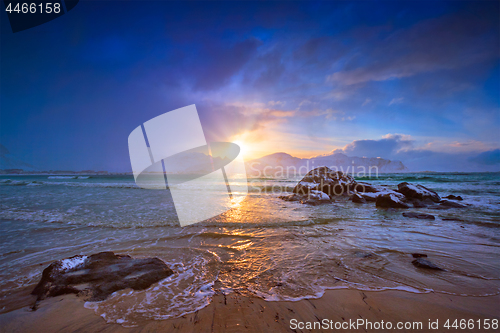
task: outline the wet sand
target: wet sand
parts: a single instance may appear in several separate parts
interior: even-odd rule
[[[418,294],[402,291],[367,292],[347,290],[329,290],[319,299],[302,300],[295,302],[267,302],[260,298],[246,297],[236,294],[214,296],[210,305],[196,312],[179,318],[159,321],[150,320],[140,323],[137,327],[127,328],[117,324],[109,324],[92,310],[84,308],[84,299],[71,295],[62,296],[40,301],[38,310],[31,312],[28,306],[0,315],[0,332],[194,332],[291,332],[290,322],[293,318],[300,322],[317,322],[326,319],[336,322],[363,319],[373,322],[390,321],[395,325],[399,322],[414,321],[422,322],[423,330],[391,330],[401,332],[428,332],[428,321],[439,320],[439,329],[433,331],[440,332],[447,331],[474,332],[483,331],[477,329],[469,330],[444,329],[443,325],[447,319],[474,319],[474,321],[485,319],[500,318],[500,296],[476,297],[464,297],[433,293],[427,294]],[[346,332],[387,331],[361,328],[354,330],[350,329],[340,330]],[[311,330],[296,328],[296,332],[306,332]]]

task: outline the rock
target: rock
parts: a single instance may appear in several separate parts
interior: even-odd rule
[[[411,202],[414,208],[424,208],[428,206],[422,201],[417,199],[416,199],[412,200]]]
[[[413,258],[418,258],[427,257],[427,256],[426,254],[416,253],[412,253]]]
[[[386,191],[386,188],[382,187],[383,186],[374,185],[364,182],[359,182],[354,186],[353,190],[357,192],[366,193],[374,193]]]
[[[329,196],[323,192],[315,190],[311,190],[309,193],[304,195],[295,193],[291,195],[281,196],[278,197],[281,199],[287,201],[298,201],[303,204],[317,205],[331,202]]]
[[[70,258],[56,261],[44,269],[41,280],[31,293],[38,296],[37,300],[69,293],[89,295],[89,301],[98,301],[106,299],[109,295],[116,291],[127,288],[131,288],[135,290],[143,290],[174,273],[163,261],[157,258],[134,259],[127,255],[116,255],[112,252],[102,252],[88,256],[78,255]]]
[[[300,196],[296,194],[292,194],[292,195],[279,196],[278,198],[283,200],[286,201],[300,201],[301,197]]]
[[[432,200],[428,199],[427,199],[423,201],[418,199],[412,199],[411,202],[414,208],[422,208],[434,206],[436,205]]]
[[[315,190],[311,190],[308,195],[303,196],[300,201],[301,203],[313,205],[317,205],[326,203],[330,203],[330,198],[326,193],[319,191]]]
[[[309,194],[310,198],[314,200],[323,201],[329,201],[330,199],[330,197],[325,193],[321,191],[313,190],[311,190]]]
[[[368,193],[358,192],[357,194],[361,196],[361,197],[367,201],[371,202],[375,202],[377,199],[377,197],[382,193]]]
[[[402,194],[398,192],[393,191],[389,189],[383,189],[383,191],[374,193],[370,192],[365,193],[361,192],[356,192],[367,201],[372,202],[376,202],[378,197],[382,195],[388,194],[392,194],[399,198],[401,200],[405,200],[405,196]]]
[[[435,218],[435,216],[428,214],[412,212],[405,212],[401,214],[405,217],[411,218],[426,219],[434,220]]]
[[[422,268],[430,269],[435,270],[444,270],[428,260],[421,257],[418,258],[412,261],[412,264],[417,267]]]
[[[352,188],[357,184],[353,177],[340,171],[334,171],[325,166],[323,166],[312,170],[306,174],[302,180],[297,184],[293,191],[295,193],[302,195],[306,195],[314,190],[323,192],[330,196],[346,194]]]
[[[365,252],[359,251],[357,252],[355,252],[354,255],[359,258],[368,258],[376,256],[372,253]]]
[[[466,205],[456,202],[448,200],[441,200],[439,204],[441,205],[439,206],[454,208],[466,208]]]
[[[447,199],[461,201],[464,199],[460,196],[449,195],[443,198]]]
[[[402,183],[398,184],[398,192],[403,194],[409,199],[417,199],[422,200],[429,199],[434,202],[438,202],[442,200],[437,193],[419,184],[415,185],[407,182]]]
[[[352,197],[351,196],[351,201],[355,203],[367,203],[367,202],[364,197],[357,193],[354,193]]]
[[[388,194],[379,195],[376,200],[376,207],[385,208],[409,208],[409,205],[408,205],[402,201],[402,199],[393,193],[386,193]]]

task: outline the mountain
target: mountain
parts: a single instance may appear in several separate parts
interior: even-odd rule
[[[250,161],[246,163],[247,173],[252,176],[273,177],[283,177],[295,174],[303,175],[315,168],[321,166],[326,166],[334,170],[363,175],[374,175],[378,173],[409,172],[408,168],[400,161],[393,161],[381,158],[351,157],[341,153],[335,153],[328,155],[322,155],[307,159],[296,158],[286,153],[281,152],[265,156],[261,158]]]
[[[25,171],[36,171],[36,168],[32,165],[24,162],[17,158],[12,154],[10,152],[6,147],[1,144],[0,145],[0,170],[19,169],[21,169]]]

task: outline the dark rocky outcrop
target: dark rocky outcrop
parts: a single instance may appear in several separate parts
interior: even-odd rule
[[[341,195],[346,194],[358,184],[351,175],[338,171],[334,171],[325,166],[323,166],[312,170],[306,174],[302,180],[297,185],[292,192],[301,195],[306,195],[314,190],[323,192],[332,197],[336,195]]]
[[[37,296],[37,300],[69,293],[87,295],[89,300],[96,301],[103,300],[116,291],[127,288],[142,290],[174,273],[163,261],[157,258],[134,259],[127,255],[116,255],[112,252],[102,252],[88,256],[79,255],[70,258],[56,261],[51,264],[43,271],[41,280],[31,293]]]
[[[456,208],[466,208],[466,205],[456,202],[448,200],[441,200],[439,204],[439,205],[443,207]]]
[[[406,198],[410,199],[414,199],[423,200],[429,199],[436,203],[441,201],[440,196],[435,192],[423,186],[418,184],[413,184],[405,182],[398,184],[398,192],[404,194]]]
[[[403,201],[404,198],[402,198],[394,193],[386,193],[388,194],[379,195],[376,200],[376,207],[385,208],[409,208],[409,205],[404,202]]]
[[[319,191],[315,190],[311,190],[306,194],[301,194],[295,193],[291,195],[285,196],[280,196],[279,198],[286,201],[299,201],[300,203],[314,205],[329,203],[331,202],[330,198],[326,193]]]
[[[412,199],[408,201],[410,201],[414,208],[419,208],[432,207],[437,205],[430,199],[422,200],[416,199]]]
[[[355,185],[354,189],[355,191],[365,193],[374,193],[381,192],[386,190],[387,189],[383,187],[378,185],[374,185],[364,182],[359,182]]]
[[[411,201],[411,205],[412,204],[414,208],[424,208],[428,206],[422,201],[417,199],[415,199]]]
[[[447,196],[443,198],[445,199],[454,200],[461,201],[464,199],[460,196],[450,195]]]
[[[351,198],[351,201],[355,203],[367,203],[367,202],[363,196],[362,196],[358,193],[354,193]]]
[[[278,198],[283,200],[286,201],[300,201],[301,198],[302,197],[296,194],[291,194],[293,195],[287,195],[279,196]]]
[[[360,196],[368,202],[374,202],[376,201],[378,196],[382,194],[382,192],[372,193],[371,192],[365,193],[361,192],[357,192]]]
[[[412,261],[412,264],[417,267],[422,268],[436,270],[440,270],[442,271],[443,269],[439,267],[430,261],[421,257],[419,257]]]
[[[428,214],[413,212],[405,212],[401,214],[404,216],[404,217],[422,219],[426,219],[435,220],[435,216]]]
[[[391,189],[386,186],[374,186],[368,187],[363,183],[358,183],[355,187],[355,193],[362,197],[365,201],[370,202],[376,202],[378,197],[382,195],[389,194],[393,194],[404,201],[405,199],[404,195]],[[366,189],[366,192],[362,191]]]
[[[427,257],[427,256],[426,254],[418,253],[412,253],[412,257],[414,258],[418,258]]]
[[[424,208],[440,210],[444,210],[452,208],[464,208],[466,205],[453,201],[442,199],[436,192],[425,187],[419,184],[413,184],[406,182],[398,184],[398,190],[393,190],[389,185],[375,185],[364,182],[356,182],[354,178],[350,175],[339,171],[334,171],[326,166],[322,166],[308,172],[293,189],[293,194],[278,197],[286,201],[296,201],[304,204],[317,205],[331,202],[337,195],[349,196],[351,201],[355,203],[360,203],[375,202],[376,207],[383,208]],[[404,213],[405,217],[424,219],[435,219],[433,215],[413,213]],[[462,200],[462,197],[450,195],[446,197],[453,200]]]

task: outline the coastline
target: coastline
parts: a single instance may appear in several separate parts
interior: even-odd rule
[[[499,178],[482,175],[446,176],[391,175],[366,184],[381,193],[385,190],[394,192],[396,186],[419,180],[432,189],[422,188],[433,195],[460,196],[462,203],[440,209],[412,200],[410,212],[434,217],[428,220],[403,215],[401,210],[381,208],[367,200],[361,204],[343,197],[318,205],[285,200],[276,194],[267,194],[268,186],[289,186],[295,179],[256,183],[265,193],[253,192],[239,205],[210,223],[183,228],[175,224],[175,211],[165,196],[152,191],[131,191],[130,181],[103,181],[83,180],[78,187],[64,181],[41,183],[37,181],[6,185],[4,195],[7,200],[6,219],[0,219],[5,237],[2,245],[4,278],[2,282],[0,332],[114,331],[245,332],[294,331],[292,321],[306,324],[295,331],[309,331],[307,324],[321,324],[314,327],[316,332],[330,322],[334,324],[365,320],[376,323],[422,322],[421,328],[405,331],[429,331],[429,321],[439,320],[437,331],[457,330],[442,326],[448,320],[474,321],[499,317],[497,306],[500,302],[498,283],[497,186]],[[35,300],[30,294],[44,266],[56,260],[95,253],[96,249],[130,255],[134,258],[158,257],[178,273],[174,278],[161,280],[154,287],[135,292],[126,289],[92,309],[96,303],[85,304],[84,297],[64,296],[42,300],[35,311],[29,311]],[[429,263],[439,268],[432,271],[414,264],[414,254],[429,258]],[[348,325],[340,331],[373,331]],[[324,295],[317,299],[303,299],[311,295]],[[221,290],[233,292],[225,296],[220,294]],[[271,301],[275,299],[290,299],[296,301]],[[221,289],[214,282],[222,281]]]
[[[319,299],[307,299],[294,302],[286,301],[268,301],[255,297],[247,297],[236,294],[214,296],[211,303],[201,310],[177,318],[164,320],[147,320],[134,327],[124,327],[118,324],[109,324],[92,310],[84,307],[84,299],[71,295],[59,296],[41,301],[38,310],[31,312],[27,306],[0,315],[0,332],[78,332],[82,331],[103,332],[150,332],[154,331],[197,332],[288,332],[293,331],[290,327],[290,320],[295,319],[299,322],[316,322],[324,320],[339,322],[362,319],[372,322],[391,322],[395,325],[399,322],[422,322],[424,328],[419,331],[428,331],[427,322],[439,320],[439,331],[449,331],[442,326],[449,318],[451,322],[456,319],[477,320],[500,318],[497,307],[500,302],[500,295],[479,297],[449,295],[438,293],[420,294],[397,290],[375,291],[362,291],[351,289],[329,290]],[[352,329],[342,329],[342,331],[367,331],[363,328]],[[315,331],[335,331],[328,329],[320,329]],[[311,331],[305,328],[294,331]],[[395,331],[418,331],[400,329]],[[477,329],[459,331],[478,331]]]

